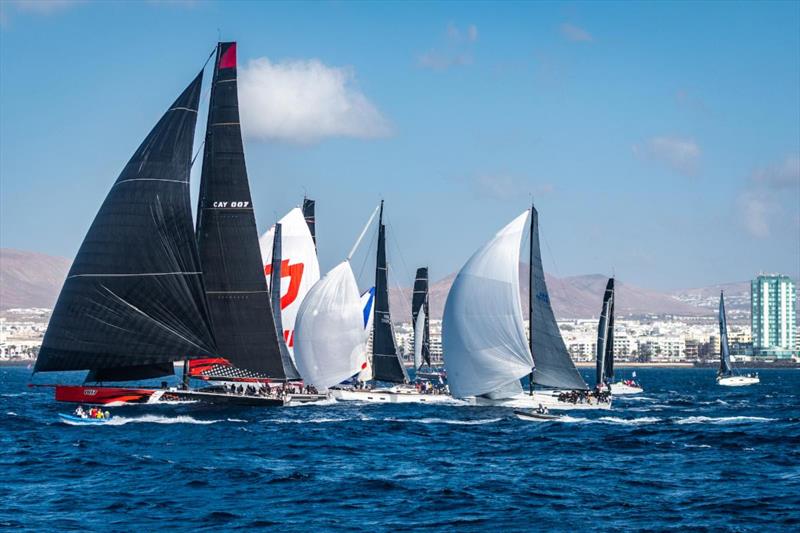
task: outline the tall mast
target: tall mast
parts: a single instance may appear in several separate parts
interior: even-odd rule
[[[534,218],[537,214],[532,203],[531,208],[529,235],[529,296],[528,300],[529,334],[528,342],[532,357],[533,355],[533,292],[534,288],[533,277],[533,244]],[[533,369],[532,367],[529,377],[529,394],[533,396]]]

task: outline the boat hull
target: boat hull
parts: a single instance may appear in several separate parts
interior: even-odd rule
[[[331,396],[338,401],[356,401],[368,403],[391,403],[395,404],[410,403],[443,404],[457,404],[461,402],[448,394],[425,394],[416,392],[413,388],[409,390],[404,388],[392,388],[388,389],[357,390],[355,389],[331,389]]]
[[[57,385],[55,388],[55,399],[60,402],[103,405],[143,404],[149,402],[151,398],[157,391],[153,389],[112,387],[72,386]]]
[[[547,422],[557,420],[561,418],[560,416],[556,415],[541,414],[533,412],[529,412],[517,410],[515,410],[514,413],[520,420],[534,422]]]
[[[643,392],[643,389],[640,387],[628,385],[622,382],[611,383],[611,391],[613,395],[628,395],[639,394]]]
[[[727,376],[725,377],[718,377],[717,380],[718,385],[725,386],[746,386],[760,383],[760,379],[756,376]]]
[[[599,403],[595,400],[590,403],[575,403],[564,401],[560,401],[558,398],[560,391],[534,391],[532,395],[524,393],[510,398],[502,399],[492,399],[484,397],[473,397],[465,399],[470,405],[492,407],[505,407],[519,409],[536,409],[540,406],[546,408],[551,411],[558,410],[609,410],[611,407],[611,402],[603,402]]]
[[[106,419],[101,419],[83,418],[73,415],[69,414],[59,413],[60,420],[67,422],[75,424],[90,425],[102,425],[110,421],[110,418]]]

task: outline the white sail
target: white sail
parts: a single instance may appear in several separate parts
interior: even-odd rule
[[[371,287],[361,295],[361,304],[363,312],[364,322],[365,348],[371,333],[374,316],[374,302],[375,288]],[[366,364],[360,372],[358,376],[359,381],[365,382],[372,380],[373,376],[371,363],[371,359],[365,352]]]
[[[443,321],[443,353],[450,389],[454,397],[512,395],[520,391],[519,379],[531,372],[533,362],[524,331],[519,290],[519,262],[521,241],[528,215],[527,211],[501,230],[471,257],[458,274],[450,290],[445,306]]]
[[[300,208],[294,208],[278,222],[282,225],[281,242],[282,246],[281,277],[281,301],[283,333],[291,356],[293,356],[295,340],[294,333],[297,314],[304,299],[312,287],[320,278],[320,269],[313,238]],[[270,282],[271,263],[274,229],[273,225],[260,239],[261,254],[268,286]]]
[[[355,375],[366,365],[363,311],[355,277],[348,261],[344,261],[334,268],[313,286],[300,306],[295,325],[295,363],[304,381],[322,390],[338,384]]]
[[[423,363],[422,352],[424,343],[425,313],[424,305],[422,306],[419,311],[414,331],[414,368],[419,369]]]

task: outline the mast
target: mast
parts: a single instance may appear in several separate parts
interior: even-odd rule
[[[34,371],[90,370],[88,381],[118,381],[144,379],[174,374],[174,362],[186,358],[213,357],[217,352],[204,295],[203,278],[193,232],[189,187],[190,166],[202,77],[201,71],[159,120],[125,166],[103,202],[80,247],[59,295],[39,352]]]
[[[528,332],[528,343],[530,352],[533,358],[533,290],[534,286],[533,279],[533,274],[534,224],[534,207],[532,203],[531,208],[531,212],[529,232],[529,271],[528,312],[529,325]],[[529,375],[529,395],[533,396],[534,384],[533,367]]]
[[[270,278],[270,290],[271,304],[280,351],[281,359],[285,375],[287,380],[294,380],[301,378],[292,360],[284,335],[284,331],[282,321],[281,298],[282,256],[282,223],[276,223],[274,229]]]
[[[223,42],[218,44],[211,90],[197,217],[197,239],[206,285],[206,293],[220,355],[241,372],[236,375],[226,371],[226,377],[248,377],[285,379],[279,343],[264,274],[252,201],[247,175],[239,117],[235,42]]]
[[[398,383],[408,382],[408,377],[399,356],[396,344],[389,306],[388,287],[388,272],[386,258],[386,249],[385,226],[383,222],[383,201],[381,201],[379,215],[375,283],[375,318],[373,324],[373,355],[372,359],[373,379],[383,381]]]

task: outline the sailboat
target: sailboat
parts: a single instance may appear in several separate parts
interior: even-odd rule
[[[596,390],[610,390],[613,395],[628,395],[640,393],[644,391],[633,379],[614,382],[614,317],[615,295],[615,281],[613,277],[608,280],[605,290],[599,323],[596,347]],[[635,371],[632,376],[635,378]]]
[[[443,349],[449,387],[454,397],[463,399],[475,405],[557,409],[609,409],[610,401],[602,402],[592,395],[571,359],[559,331],[552,309],[542,267],[537,212],[533,206],[495,234],[493,238],[474,253],[458,273],[447,298],[443,320]],[[519,285],[519,262],[523,233],[530,218],[530,288],[528,302],[530,337],[526,339],[521,307]],[[529,392],[523,392],[521,381],[527,375],[529,380]],[[534,390],[534,384],[544,388]]]
[[[261,266],[254,218],[244,164],[236,89],[236,43],[227,42],[216,47],[196,233],[193,228],[189,186],[192,151],[202,80],[202,70],[160,119],[126,165],[109,192],[82,243],[60,293],[38,355],[34,372],[89,370],[82,386],[55,385],[55,396],[58,401],[103,404],[144,403],[169,400],[184,400],[251,405],[284,405],[284,399],[271,394],[233,394],[220,387],[188,389],[193,364],[198,362],[211,376],[221,371],[266,380],[286,379]],[[183,386],[168,388],[165,381],[160,389],[103,386],[107,382],[136,381],[174,375],[175,361],[185,361]]]
[[[449,396],[442,394],[423,394],[414,386],[409,384],[409,378],[398,351],[389,304],[388,281],[388,269],[386,257],[386,227],[383,221],[384,204],[382,200],[379,207],[377,255],[376,260],[372,327],[372,353],[365,367],[358,375],[359,387],[337,387],[330,392],[338,400],[346,400],[382,403],[434,403],[451,402]],[[380,383],[394,383],[390,386],[375,386]]]
[[[724,304],[724,297],[723,292],[720,293],[719,312],[720,346],[720,367],[717,374],[717,384],[724,386],[745,386],[760,383],[760,380],[757,374],[738,375],[734,373],[729,351],[727,328],[727,322]]]
[[[412,323],[414,332],[413,353],[414,367],[416,372],[414,377],[418,381],[427,381],[439,385],[444,384],[444,374],[441,370],[432,368],[430,349],[430,323],[428,267],[419,267],[416,272],[412,296]]]

